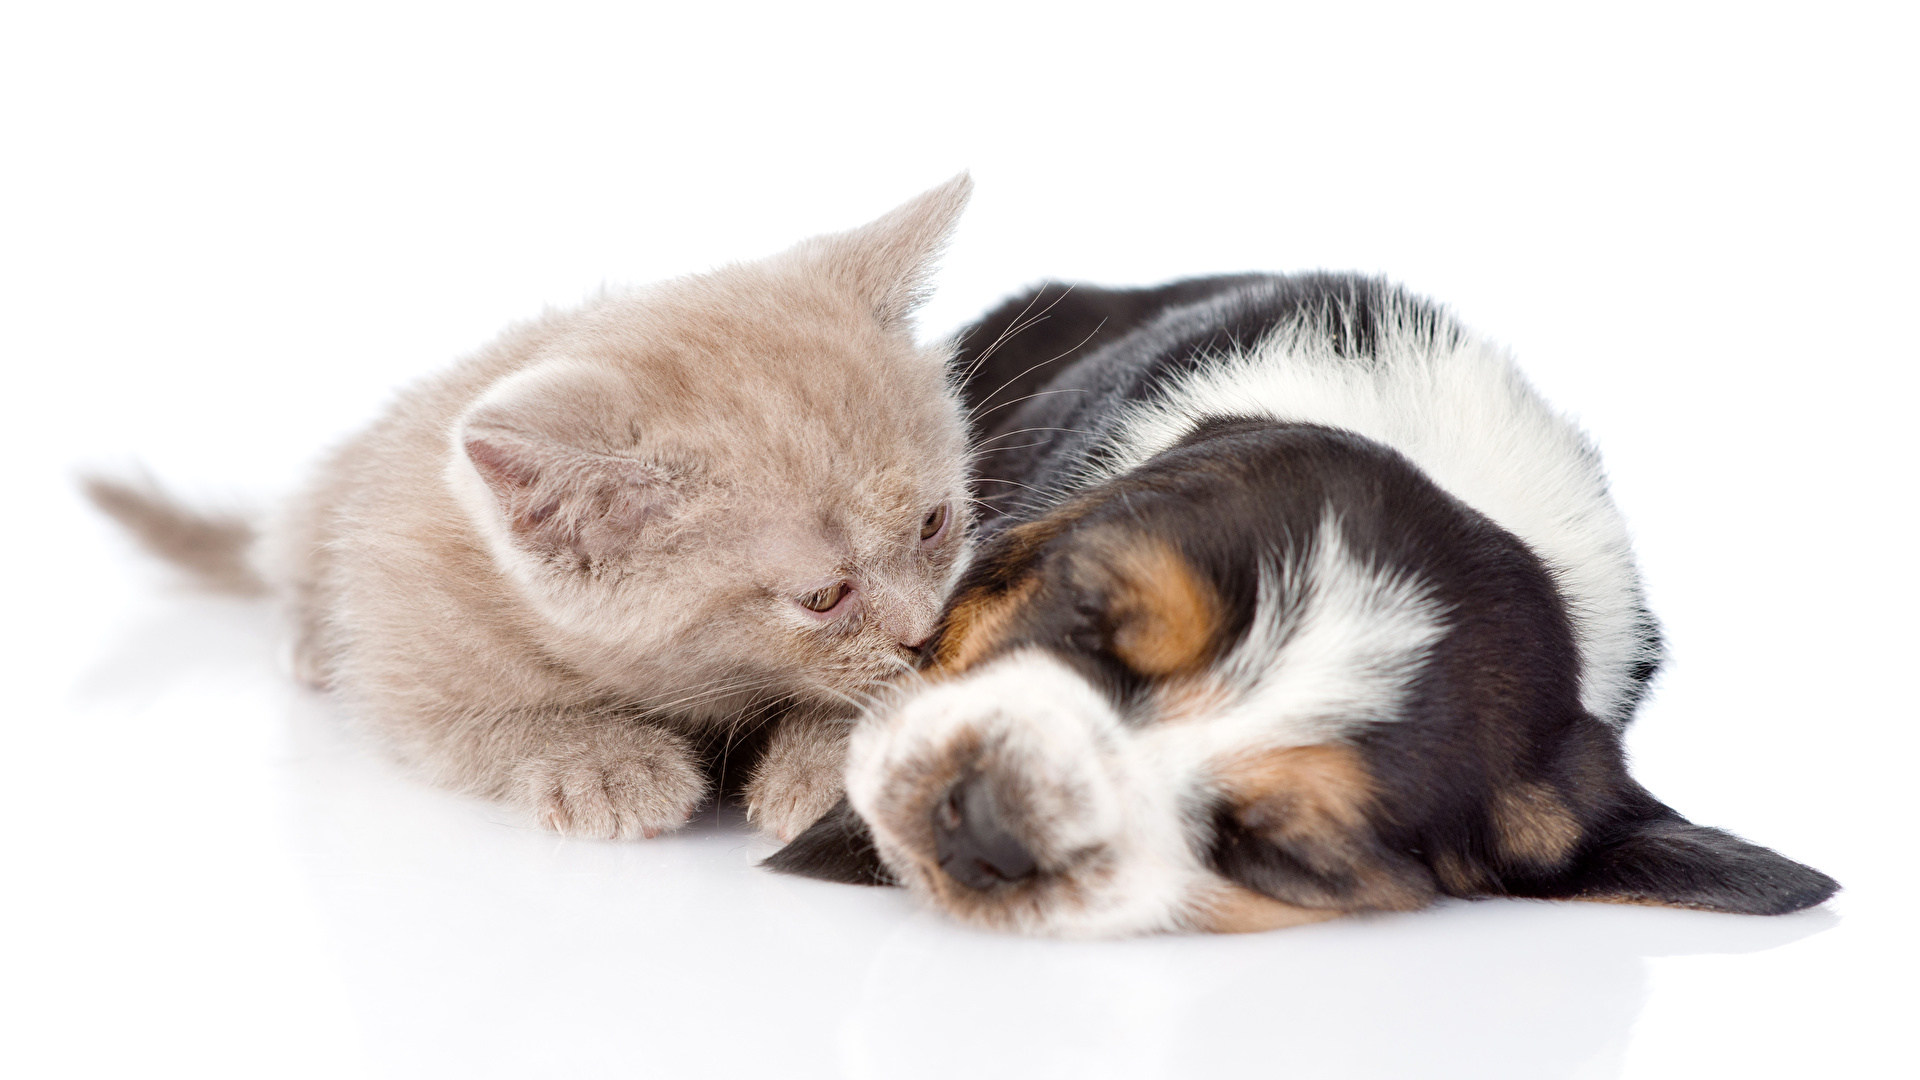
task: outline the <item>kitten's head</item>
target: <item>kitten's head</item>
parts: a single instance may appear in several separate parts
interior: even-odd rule
[[[948,347],[916,345],[911,324],[932,267],[971,191],[964,174],[857,230],[812,239],[765,261],[731,266],[592,304],[570,316],[525,365],[484,392],[454,427],[448,477],[503,570],[540,618],[530,631],[567,663],[639,701],[690,712],[735,707],[743,693],[835,698],[899,670],[930,631],[968,539],[965,429],[947,367]]]

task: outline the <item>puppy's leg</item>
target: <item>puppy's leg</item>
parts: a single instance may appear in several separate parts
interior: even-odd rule
[[[846,748],[853,724],[845,717],[799,709],[781,718],[745,790],[749,820],[766,833],[784,843],[798,835],[837,803],[844,791]]]

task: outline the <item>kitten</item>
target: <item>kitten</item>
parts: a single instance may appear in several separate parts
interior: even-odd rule
[[[771,724],[746,792],[751,820],[789,839],[839,799],[850,697],[909,666],[963,557],[970,524],[965,427],[948,371],[949,345],[916,345],[911,318],[972,186],[965,173],[857,230],[810,239],[774,257],[610,296],[515,327],[474,356],[402,393],[382,417],[326,460],[311,486],[258,535],[247,523],[188,512],[150,488],[93,478],[89,494],[155,552],[232,592],[267,587],[289,600],[296,629],[295,665],[303,680],[338,691],[356,717],[437,784],[511,802],[562,833],[598,837],[651,836],[680,826],[711,792],[710,762],[744,727]]]

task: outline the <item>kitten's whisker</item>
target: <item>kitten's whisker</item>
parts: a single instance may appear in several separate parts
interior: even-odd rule
[[[1066,388],[1064,389],[1041,391],[1014,399],[978,413],[969,415],[969,420],[974,421],[1005,408],[1042,396],[1066,393],[1088,393],[1086,388]]]
[[[861,714],[870,715],[882,711],[907,693],[907,685],[912,684],[916,690],[927,686],[927,679],[919,669],[907,664],[904,671],[897,677],[890,679],[876,680],[868,685],[875,687],[873,692],[862,694],[867,699]]]
[[[1023,319],[1012,324],[973,362],[966,373],[966,377],[970,378],[977,373],[994,354],[1006,343],[1037,324],[1047,320],[1046,311],[1050,310],[1052,305],[1029,319]]]
[[[654,702],[637,699],[629,703],[628,707],[650,712],[660,712],[689,705],[702,704],[735,694],[750,693],[773,684],[769,683],[745,683],[732,686],[717,687],[696,692],[663,702]]]
[[[992,482],[1006,484],[1024,489],[1044,496],[1047,493],[1040,489],[1019,482],[997,478],[981,476],[975,478],[976,482]]]
[[[1091,434],[1091,432],[1081,429],[1066,428],[1062,427],[1038,426],[1025,428],[1002,433],[983,440],[975,447],[976,452],[983,448],[988,444],[1003,438],[1025,433],[1046,431],[1053,432],[1065,432],[1079,434]]]
[[[832,687],[822,687],[821,690],[856,712],[860,711],[861,707],[849,694]]]
[[[688,705],[702,703],[737,693],[750,693],[776,685],[779,680],[769,677],[757,677],[753,679],[729,683],[722,679],[715,679],[690,690],[680,697],[662,702],[635,697],[614,707],[620,709],[656,713]]]
[[[1045,318],[1048,313],[1071,293],[1077,285],[1069,284],[1062,293],[1038,313],[1029,318],[1028,314],[1044,293],[1044,289],[1036,292],[1013,322],[969,365],[963,376],[963,382],[977,372],[994,353],[1006,342]]]
[[[796,695],[789,693],[741,707],[725,727],[724,733],[728,749],[742,735],[750,735],[786,714],[786,703],[791,702]]]
[[[797,695],[789,692],[761,702],[752,703],[739,709],[722,730],[718,770],[720,789],[715,792],[715,811],[714,820],[718,822],[727,797],[725,786],[727,762],[736,743],[755,734],[762,728],[788,714],[783,704],[790,701]]]
[[[970,420],[980,407],[993,400],[999,393],[1020,380],[1027,374],[1072,354],[1078,350],[1099,333],[1104,326],[1104,317],[1091,331],[1072,347],[1048,359],[1036,363],[1005,382],[991,393],[982,398],[969,414]]]

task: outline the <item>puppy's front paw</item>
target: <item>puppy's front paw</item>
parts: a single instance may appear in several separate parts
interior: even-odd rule
[[[567,835],[602,839],[651,838],[684,825],[706,795],[707,780],[696,758],[678,739],[666,733],[642,728],[603,731],[590,741],[557,749],[519,764],[513,772],[514,800],[529,809],[543,825]]]
[[[844,722],[792,720],[778,729],[745,789],[748,818],[754,825],[783,843],[792,840],[837,803],[844,791],[844,771],[849,724]]]

